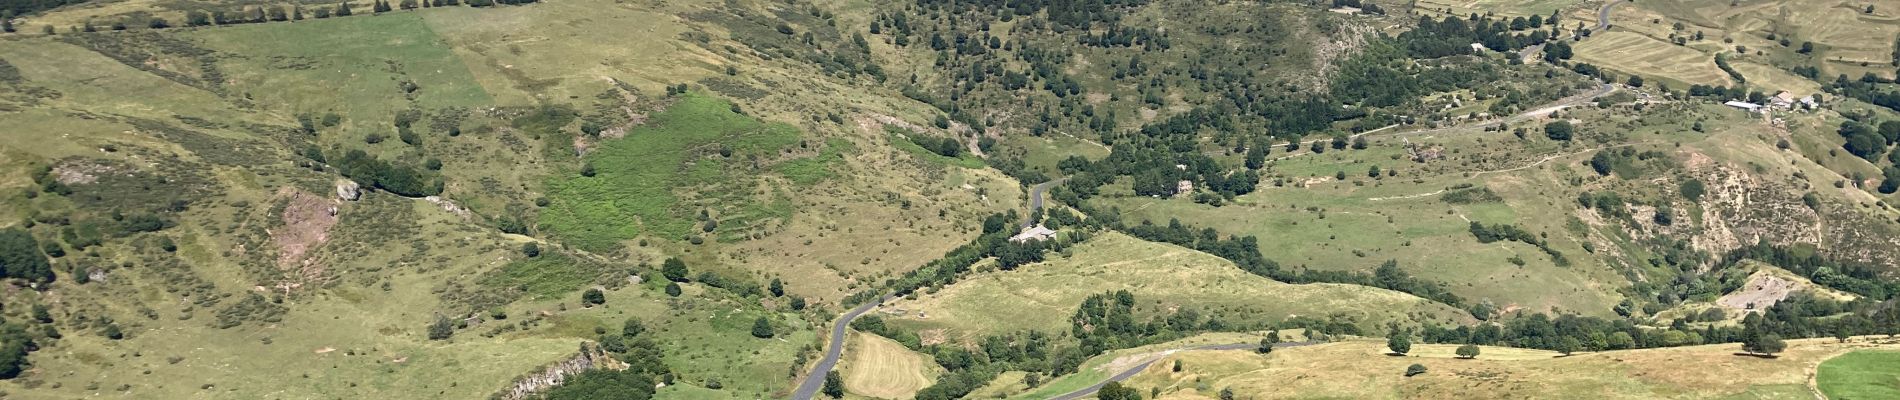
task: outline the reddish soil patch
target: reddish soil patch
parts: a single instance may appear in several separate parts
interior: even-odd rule
[[[308,281],[322,277],[324,270],[310,254],[328,240],[328,233],[338,220],[332,213],[334,206],[323,197],[287,188],[279,191],[278,196],[286,201],[281,218],[284,225],[268,231],[278,251],[277,265],[291,280]]]

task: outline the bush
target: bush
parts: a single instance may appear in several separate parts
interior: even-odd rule
[[[1420,364],[1413,364],[1408,366],[1405,373],[1405,377],[1410,377],[1426,373],[1428,368]]]
[[[597,305],[604,304],[606,301],[604,294],[601,290],[591,288],[583,292],[582,299],[583,304],[588,305]]]
[[[1480,353],[1480,349],[1477,345],[1471,344],[1467,344],[1461,346],[1456,349],[1455,354],[1459,357],[1467,359],[1475,359]]]
[[[1561,120],[1548,123],[1544,127],[1547,137],[1553,140],[1567,141],[1572,139],[1574,132],[1574,127],[1567,121]]]

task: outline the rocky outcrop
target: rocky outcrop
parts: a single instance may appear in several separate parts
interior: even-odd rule
[[[590,342],[582,344],[580,352],[576,355],[550,365],[536,372],[516,379],[509,387],[491,397],[503,400],[521,400],[530,398],[564,382],[567,378],[588,370],[603,368],[618,370],[626,368],[625,364],[613,358],[594,344]]]
[[[339,180],[336,184],[336,194],[339,199],[347,201],[354,201],[359,199],[361,194],[360,186],[356,182],[349,180]]]

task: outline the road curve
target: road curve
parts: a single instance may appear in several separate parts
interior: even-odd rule
[[[1021,225],[1022,228],[1027,228],[1033,225],[1035,222],[1032,217],[1036,211],[1043,207],[1044,200],[1043,197],[1048,188],[1066,181],[1069,177],[1064,177],[1039,184],[1032,187],[1029,195],[1029,204],[1028,209],[1029,215],[1025,215],[1025,220]]]
[[[1623,0],[1614,0],[1601,7],[1598,12],[1598,23],[1594,30],[1596,32],[1606,31],[1610,26],[1610,17],[1614,8],[1627,2]]]
[[[875,300],[864,303],[848,311],[837,319],[832,326],[828,346],[824,357],[814,366],[812,370],[800,383],[790,398],[797,400],[808,400],[813,398],[822,386],[826,377],[833,369],[841,357],[847,328],[851,321],[891,298],[891,295],[884,295]]]
[[[1157,355],[1129,369],[1117,373],[1106,380],[1091,385],[1071,392],[1050,398],[1050,400],[1070,400],[1079,399],[1097,392],[1103,386],[1110,382],[1118,382],[1127,380],[1161,359],[1162,355]],[[1163,355],[1178,351],[1201,350],[1232,350],[1253,349],[1259,346],[1255,343],[1232,343],[1195,346],[1165,351]],[[1276,349],[1281,348],[1304,346],[1314,344],[1313,342],[1284,342],[1273,345]]]

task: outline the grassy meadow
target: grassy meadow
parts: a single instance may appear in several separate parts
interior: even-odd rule
[[[956,338],[1023,330],[1066,331],[1068,324],[1052,316],[1069,315],[1086,296],[1114,290],[1129,290],[1144,303],[1137,306],[1154,311],[1189,306],[1234,322],[1251,321],[1270,322],[1293,316],[1325,317],[1332,314],[1348,316],[1367,326],[1382,326],[1387,322],[1431,321],[1438,324],[1469,319],[1462,311],[1398,292],[1351,285],[1325,284],[1291,285],[1246,273],[1224,259],[1172,245],[1148,242],[1117,233],[1106,233],[1065,251],[1065,255],[1010,271],[999,271],[976,276],[912,298],[889,302],[882,312],[903,312],[884,316],[892,324]]]

